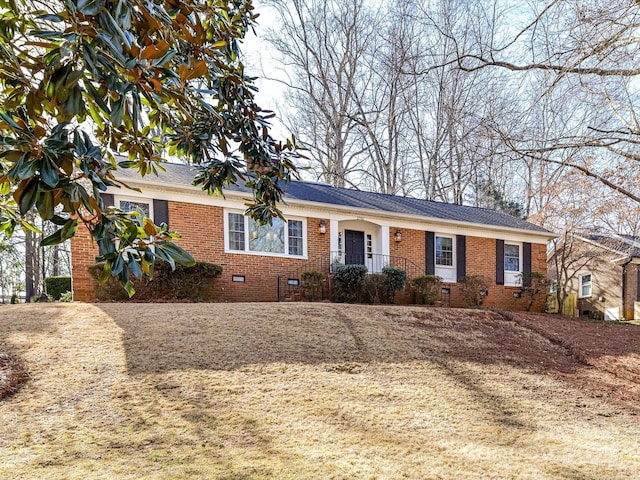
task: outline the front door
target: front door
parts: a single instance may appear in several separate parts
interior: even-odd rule
[[[364,236],[364,232],[360,231],[345,230],[345,264],[365,264],[365,258],[364,251],[365,245]]]

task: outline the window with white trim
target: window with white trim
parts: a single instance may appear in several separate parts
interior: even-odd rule
[[[286,256],[301,257],[305,255],[306,234],[304,220],[292,219],[285,221],[275,217],[270,224],[260,225],[257,221],[241,213],[227,212],[225,219],[225,231],[227,251],[233,252],[257,253],[278,256]]]
[[[584,298],[592,296],[592,276],[589,272],[588,274],[584,274],[579,276],[580,298]]]
[[[508,272],[520,272],[520,245],[514,244],[510,244],[504,243],[504,270]]]
[[[241,214],[229,213],[228,218],[228,246],[229,250],[234,250],[245,251],[245,216]]]
[[[435,274],[440,277],[441,277],[444,282],[451,283],[456,282],[457,279],[455,261],[455,242],[453,236],[441,235],[435,234],[435,250],[434,254],[435,258]]]
[[[453,266],[453,237],[436,236],[435,241],[435,262],[436,266]]]
[[[298,256],[304,256],[304,241],[303,222],[299,220],[287,220],[288,230],[288,251],[289,255]]]
[[[518,243],[510,243],[504,242],[504,252],[503,256],[504,264],[504,285],[509,286],[522,286],[522,273],[521,269],[522,263],[522,245]]]

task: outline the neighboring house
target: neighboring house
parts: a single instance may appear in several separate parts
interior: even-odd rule
[[[105,203],[125,209],[142,207],[157,224],[164,222],[183,235],[178,242],[198,260],[221,264],[224,269],[222,277],[215,280],[216,292],[212,301],[276,301],[286,298],[287,289],[300,283],[300,274],[306,270],[319,270],[329,274],[332,263],[365,264],[371,272],[379,272],[386,264],[405,269],[409,278],[425,274],[439,275],[445,283],[443,290],[452,306],[463,305],[458,282],[467,275],[484,276],[489,285],[484,306],[517,309],[526,308],[526,300],[519,297],[522,272],[546,272],[546,244],[554,235],[542,228],[517,218],[491,210],[353,190],[306,182],[292,182],[287,186],[286,203],[280,206],[287,222],[275,219],[272,226],[260,226],[243,214],[252,192],[239,186],[226,190],[225,197],[210,196],[191,184],[194,172],[187,165],[166,164],[166,172],[141,178],[134,172],[120,172],[122,180],[142,191],[110,188],[104,197]],[[72,242],[73,289],[75,300],[93,300],[93,282],[87,270],[87,266],[94,263],[97,252],[86,229],[80,227]],[[533,308],[544,309],[544,291]],[[405,295],[404,302],[412,301]]]
[[[563,309],[564,313],[610,320],[627,319],[640,319],[640,293],[639,284],[640,268],[640,238],[632,236],[576,235],[567,235],[564,240],[557,239],[548,257],[548,276],[553,286],[551,293],[554,298],[557,293],[566,295],[566,304]],[[558,307],[556,300],[553,306]]]

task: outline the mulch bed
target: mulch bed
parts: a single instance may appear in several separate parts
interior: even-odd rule
[[[28,373],[23,364],[17,356],[4,352],[0,352],[0,400],[13,394],[25,383],[29,376]]]

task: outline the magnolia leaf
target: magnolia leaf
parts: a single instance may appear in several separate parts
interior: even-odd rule
[[[78,0],[77,5],[78,11],[85,15],[97,15],[100,11],[100,10],[105,4],[105,0]]]

